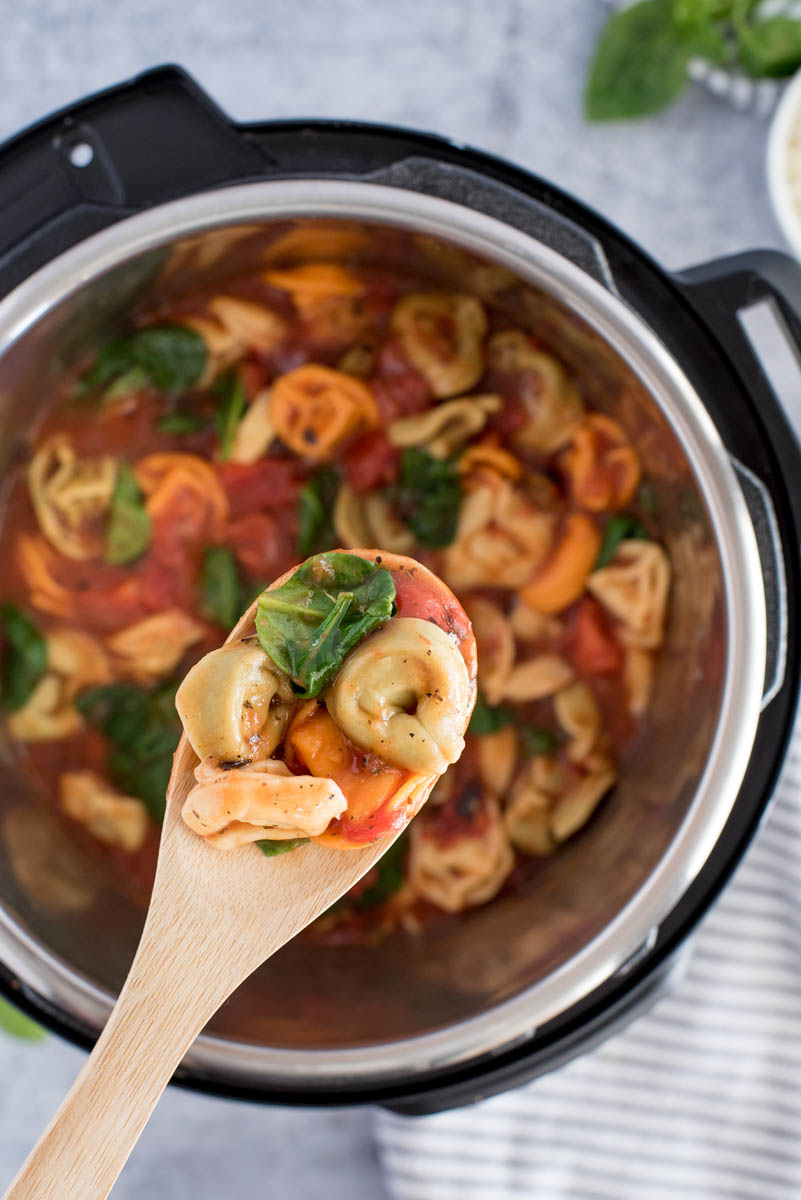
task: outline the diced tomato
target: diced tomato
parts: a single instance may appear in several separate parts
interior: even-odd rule
[[[241,364],[239,369],[245,394],[248,400],[252,400],[258,392],[264,388],[269,376],[269,372],[263,364],[253,359],[249,359]]]
[[[622,648],[610,629],[601,607],[592,597],[585,596],[576,609],[571,628],[567,634],[568,649],[577,671],[582,675],[597,676],[613,675],[620,670],[622,663]]]
[[[421,576],[419,570],[391,572],[396,588],[396,600],[398,615],[432,621],[446,632],[455,634],[461,645],[470,636],[470,623],[461,605],[441,584],[439,588],[432,585],[430,576]]]
[[[344,457],[344,463],[348,481],[354,490],[361,493],[366,493],[377,487],[392,483],[397,479],[399,470],[400,452],[389,440],[382,430],[372,430],[358,437],[347,450]]]
[[[94,630],[113,631],[134,623],[145,615],[149,610],[142,597],[140,580],[129,578],[113,586],[92,586],[80,592],[78,619],[89,626]]]
[[[225,536],[225,543],[230,546],[241,566],[255,579],[269,581],[287,570],[297,558],[295,546],[295,523],[273,514],[252,512],[228,523]]]
[[[503,406],[498,412],[491,415],[487,423],[486,429],[488,433],[496,433],[503,439],[510,437],[525,425],[528,419],[525,408],[518,395],[506,393]]]
[[[215,466],[229,501],[232,519],[246,514],[261,511],[273,511],[295,505],[300,485],[300,474],[296,462],[288,460],[263,459],[253,463],[220,463]]]
[[[377,357],[375,373],[369,381],[382,423],[387,423],[399,417],[419,412],[428,407],[431,391],[425,378],[411,365],[398,342],[391,339],[381,349]]]

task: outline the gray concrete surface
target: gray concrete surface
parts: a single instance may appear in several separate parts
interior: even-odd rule
[[[605,212],[668,267],[682,266],[755,245],[780,245],[763,182],[766,121],[735,112],[700,89],[692,89],[668,115],[631,126],[587,127],[581,116],[580,99],[585,63],[605,12],[597,0],[294,0],[145,0],[124,6],[90,0],[27,0],[23,5],[4,5],[0,57],[0,138],[60,106],[160,62],[179,61],[238,120],[315,115],[392,121],[438,131],[521,162]],[[291,1197],[295,1200],[382,1200],[384,1194],[370,1136],[369,1111],[324,1112],[254,1108],[173,1091],[166,1094],[114,1193],[121,1200],[146,1197],[212,1200],[237,1196]],[[0,1035],[0,1190],[74,1078],[83,1055],[53,1038],[40,1045],[17,1044]]]

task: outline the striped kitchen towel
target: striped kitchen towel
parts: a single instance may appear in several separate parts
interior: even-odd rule
[[[795,1200],[801,1199],[801,725],[800,721],[773,808],[730,886],[699,928],[685,976],[655,1008],[594,1052],[521,1089],[468,1108],[417,1120],[377,1113],[375,1130],[389,1195],[395,1200],[719,1200]]]

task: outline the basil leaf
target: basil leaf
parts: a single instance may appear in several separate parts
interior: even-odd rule
[[[336,536],[333,524],[333,508],[340,481],[336,471],[326,464],[315,471],[300,490],[298,498],[298,553],[305,557],[316,551],[327,549],[336,544]]]
[[[19,1039],[31,1041],[41,1041],[47,1036],[45,1030],[38,1024],[2,997],[0,997],[0,1029],[12,1036]]]
[[[742,25],[737,30],[737,35],[740,63],[747,74],[753,77],[769,77],[776,78],[791,75],[801,66],[801,21],[788,17],[777,16],[748,25]]]
[[[219,444],[219,457],[221,461],[227,461],[232,451],[237,429],[246,407],[246,396],[239,372],[232,368],[222,374],[213,389],[218,399],[214,418]]]
[[[518,731],[521,741],[524,753],[529,756],[534,756],[547,753],[554,749],[558,744],[558,739],[551,731],[536,725],[531,724],[521,726]]]
[[[392,845],[379,860],[375,868],[377,875],[373,883],[356,897],[354,906],[358,910],[367,910],[385,902],[402,887],[405,881],[405,864],[407,845],[407,836],[404,832]]]
[[[621,542],[630,539],[647,539],[647,532],[641,521],[634,516],[623,514],[617,514],[609,518],[605,530],[599,554],[593,569],[597,570],[609,564],[613,558]]]
[[[469,723],[467,732],[472,734],[485,735],[497,732],[515,721],[515,710],[509,706],[503,705],[492,707],[488,705],[480,689],[477,694],[476,703]]]
[[[150,691],[123,682],[87,689],[76,698],[75,705],[89,723],[102,732],[112,744],[112,752],[109,758],[109,771],[116,784],[126,793],[142,800],[156,821],[163,818],[166,790],[172,766],[172,759],[182,729],[174,704],[177,680]]]
[[[165,415],[156,424],[156,428],[161,432],[180,436],[194,433],[206,429],[209,425],[209,419],[198,415],[176,411]]]
[[[47,670],[47,650],[46,641],[34,623],[16,606],[10,603],[0,605],[0,618],[7,642],[3,661],[1,697],[6,711],[14,712],[23,706]]]
[[[632,6],[615,13],[606,24],[596,47],[585,91],[585,113],[588,119],[597,121],[633,118],[657,112],[667,107],[683,90],[687,77],[686,70],[689,53],[685,39],[673,23],[670,0],[642,0]]]
[[[456,459],[437,459],[422,448],[406,448],[401,457],[399,482],[387,493],[396,506],[399,516],[412,531],[421,546],[432,549],[449,545],[454,539],[458,521],[461,498],[460,478]]]
[[[256,629],[261,646],[279,669],[290,676],[298,693],[305,697],[316,696],[332,681],[348,652],[371,631],[391,618],[394,606],[395,588],[391,575],[386,569],[351,554],[332,552],[311,557],[279,588],[263,592],[259,599],[256,620]]]
[[[216,546],[207,548],[204,553],[202,569],[203,606],[206,614],[226,630],[231,629],[243,611],[240,607],[241,590],[235,558],[229,547]]]
[[[111,565],[124,565],[140,557],[149,548],[152,532],[152,524],[144,502],[144,498],[133,471],[129,465],[122,460],[118,466],[114,489],[111,500],[109,520],[106,532],[105,561]]]
[[[138,368],[148,382],[161,391],[172,393],[183,393],[195,384],[205,369],[207,358],[206,344],[202,336],[190,328],[178,325],[149,326],[108,343],[98,354],[93,364],[77,383],[76,392],[81,395],[108,384]]]
[[[266,857],[273,857],[294,849],[309,842],[309,838],[299,838],[297,839],[275,840],[266,839],[257,841],[256,844],[261,850]]]

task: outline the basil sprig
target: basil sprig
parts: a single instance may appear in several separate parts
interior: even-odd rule
[[[203,605],[205,614],[226,630],[231,629],[243,611],[242,602],[242,589],[234,555],[228,547],[220,546],[206,547],[203,558],[202,577]]]
[[[92,366],[86,371],[77,384],[76,393],[81,396],[98,388],[105,388],[122,377],[137,371],[137,378],[168,394],[180,394],[191,388],[201,376],[206,366],[207,356],[206,344],[202,336],[190,328],[178,325],[149,326],[110,342],[98,353]]]
[[[801,20],[785,16],[761,17],[764,0],[642,0],[611,15],[601,34],[591,64],[585,91],[585,112],[590,120],[622,119],[642,116],[663,110],[679,96],[687,82],[689,61],[696,58],[730,67],[739,67],[752,77],[777,77],[792,74],[801,64]]]
[[[46,641],[33,622],[16,606],[10,603],[0,605],[0,616],[7,643],[2,666],[2,687],[0,691],[3,705],[7,711],[16,711],[24,705],[47,669],[47,652]]]
[[[120,461],[111,501],[109,517],[106,533],[105,556],[106,562],[112,565],[124,565],[137,559],[148,549],[152,534],[152,522],[145,506],[144,497],[132,468],[125,461]]]
[[[347,654],[369,633],[390,618],[394,609],[395,586],[389,571],[357,556],[339,552],[330,552],[309,558],[282,587],[263,592],[259,599],[256,620],[256,629],[261,646],[279,669],[289,675],[298,694],[304,697],[315,697],[332,681]]]
[[[594,568],[596,570],[608,565],[612,560],[621,542],[630,539],[642,540],[647,538],[647,532],[641,521],[632,515],[620,514],[615,514],[607,521],[601,546]]]
[[[457,527],[461,497],[460,477],[456,460],[436,458],[423,449],[414,447],[405,449],[401,457],[399,480],[389,491],[388,495],[399,516],[411,530],[421,546],[432,549],[447,546],[453,542]]]
[[[316,551],[325,550],[336,544],[336,537],[333,524],[333,508],[339,486],[339,477],[332,467],[326,465],[317,469],[309,478],[300,490],[298,497],[298,535],[297,542],[299,555],[306,556]]]
[[[89,723],[101,731],[113,745],[108,763],[109,771],[116,784],[127,794],[139,798],[146,805],[154,819],[161,821],[164,813],[166,789],[171,771],[173,755],[180,737],[181,727],[175,708],[176,680],[149,691],[129,683],[121,682],[88,689],[76,698],[75,705]]]

